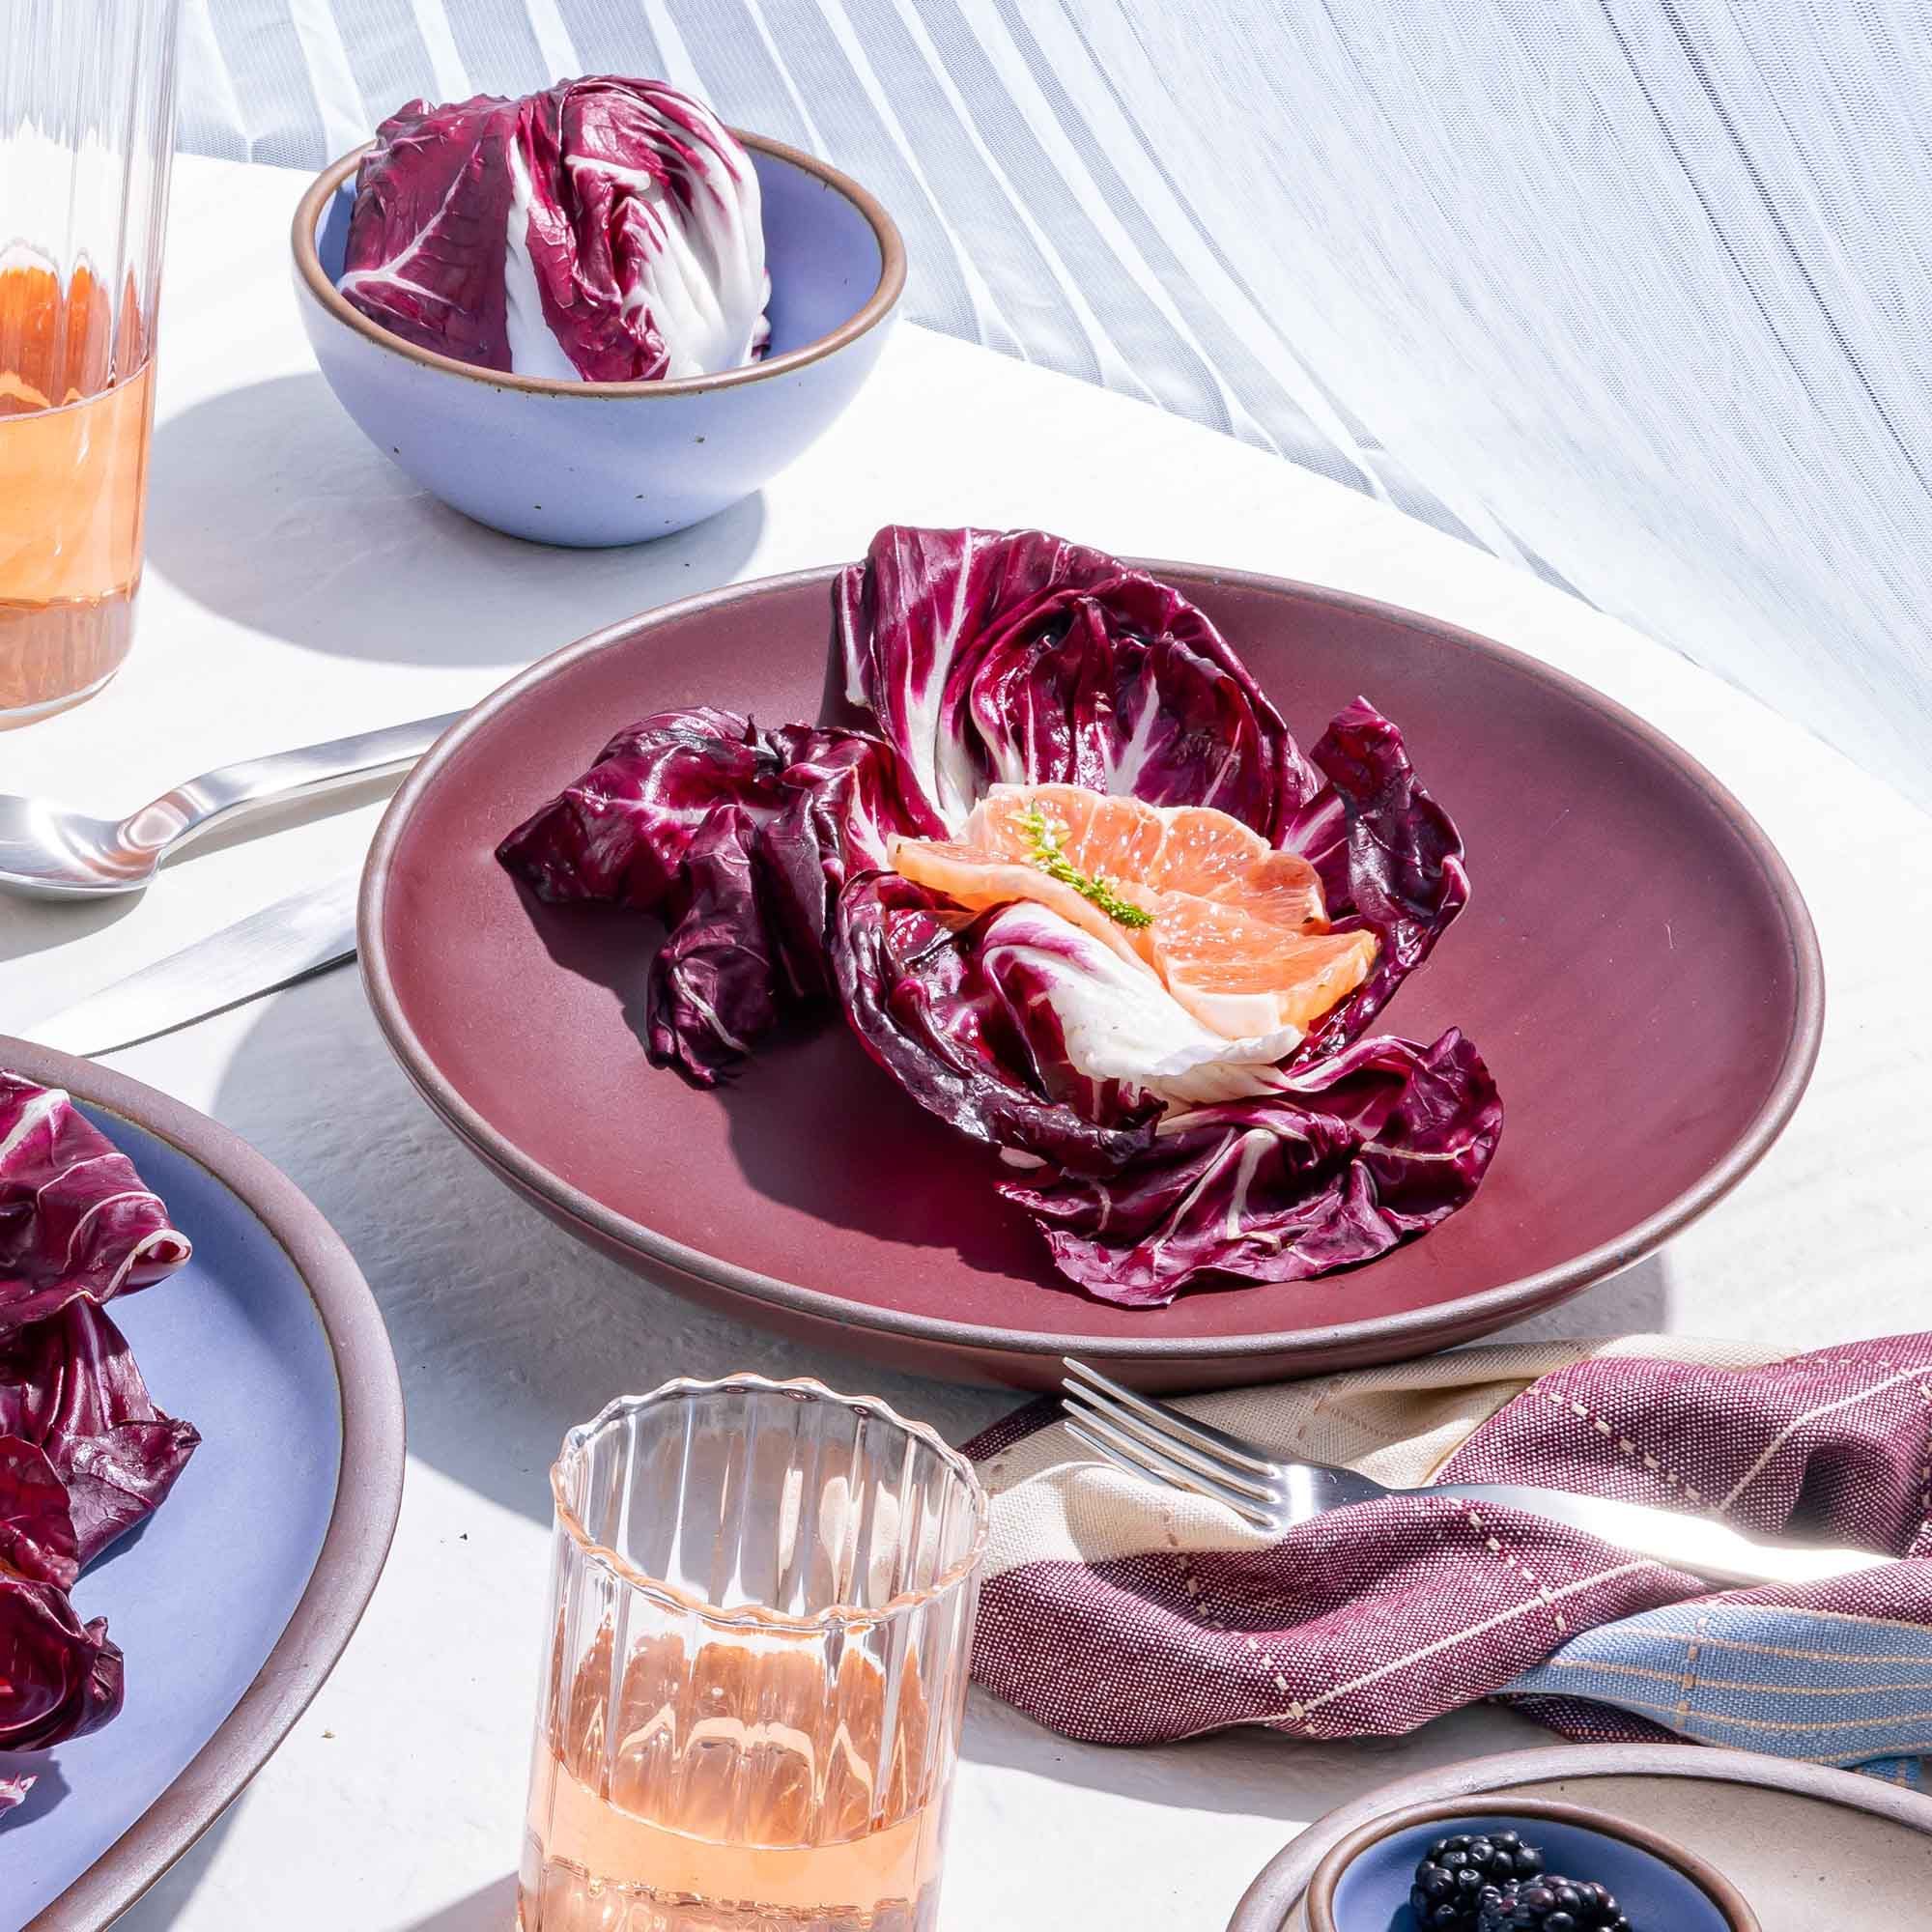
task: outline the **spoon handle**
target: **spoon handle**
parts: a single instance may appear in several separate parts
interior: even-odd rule
[[[120,827],[120,838],[130,848],[158,856],[176,843],[255,807],[283,802],[405,771],[463,713],[458,712],[409,723],[309,747],[234,763],[189,780],[131,814]]]

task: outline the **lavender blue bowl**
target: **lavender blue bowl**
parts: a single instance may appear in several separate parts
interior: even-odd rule
[[[298,204],[292,238],[298,310],[321,369],[338,400],[371,441],[420,485],[469,517],[514,535],[559,546],[599,547],[639,542],[686,527],[750,495],[806,449],[846,407],[875,364],[904,286],[905,253],[896,228],[878,201],[849,178],[804,153],[740,130],[760,181],[771,288],[772,353],[759,363],[707,377],[652,383],[567,383],[476,368],[402,341],[360,314],[337,294],[359,149],[322,172]]]
[[[1758,1920],[1732,1885],[1700,1858],[1659,1834],[1606,1811],[1571,1804],[1518,1799],[1492,1810],[1466,1802],[1436,1802],[1403,1807],[1366,1824],[1335,1845],[1310,1878],[1305,1903],[1308,1932],[1416,1932],[1408,1901],[1413,1872],[1432,1843],[1444,1835],[1513,1831],[1546,1854],[1546,1869],[1605,1886],[1638,1932],[1760,1932]]]

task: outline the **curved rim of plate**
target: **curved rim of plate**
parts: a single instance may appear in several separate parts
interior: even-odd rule
[[[743,146],[810,175],[852,205],[871,227],[881,257],[878,280],[862,305],[837,327],[800,347],[755,362],[703,376],[635,382],[566,381],[480,367],[409,342],[362,314],[341,295],[321,266],[315,239],[324,208],[378,143],[372,139],[329,164],[315,177],[298,203],[292,224],[291,244],[298,274],[308,292],[327,313],[380,348],[429,368],[498,388],[563,397],[686,397],[747,385],[794,372],[842,350],[890,317],[902,296],[906,278],[906,251],[899,230],[882,203],[855,180],[810,154],[771,138],[734,128],[728,129]]]
[[[129,1828],[23,1928],[23,1932],[73,1932],[76,1927],[105,1925],[137,1900],[203,1833],[266,1763],[321,1689],[359,1623],[386,1561],[399,1512],[405,1463],[405,1412],[397,1366],[379,1308],[350,1251],[317,1208],[267,1158],[229,1130],[188,1106],[116,1071],[19,1039],[0,1036],[0,1064],[124,1121],[172,1146],[234,1194],[284,1250],[311,1297],[330,1350],[341,1409],[342,1440],[333,1506],[316,1562],[291,1617],[246,1690],[180,1774]]]
[[[1605,1776],[1683,1777],[1773,1789],[1847,1806],[1932,1836],[1932,1800],[1883,1780],[1833,1767],[1714,1747],[1689,1744],[1556,1745],[1465,1760],[1403,1777],[1317,1818],[1263,1869],[1240,1899],[1225,1932],[1284,1932],[1290,1912],[1304,1898],[1313,1873],[1330,1849],[1349,1835],[1396,1810],[1435,1801],[1474,1801],[1532,1783]]]
[[[1618,1840],[1647,1853],[1699,1889],[1725,1917],[1727,1932],[1761,1932],[1759,1921],[1736,1887],[1708,1861],[1660,1833],[1601,1808],[1576,1803],[1536,1798],[1513,1798],[1492,1807],[1500,1814],[1567,1825]],[[1388,1836],[1420,1824],[1446,1822],[1469,1815],[1471,1804],[1463,1799],[1438,1799],[1401,1806],[1371,1819],[1332,1843],[1321,1857],[1301,1895],[1311,1932],[1339,1932],[1334,1916],[1334,1899],[1342,1875],[1363,1854]]]
[[[1435,618],[1355,594],[1264,574],[1132,557],[1129,564],[1165,581],[1230,585],[1370,615],[1474,655],[1499,660],[1601,716],[1696,787],[1750,854],[1783,918],[1797,987],[1792,1029],[1769,1094],[1729,1151],[1690,1187],[1618,1236],[1555,1266],[1484,1290],[1394,1314],[1316,1327],[1236,1336],[1098,1336],[997,1328],[882,1308],[738,1266],[676,1241],[603,1206],[515,1147],[457,1092],[414,1032],[395,986],[384,932],[385,895],[400,845],[417,805],[462,747],[558,673],[595,655],[634,645],[653,631],[712,609],[794,589],[829,588],[840,566],[826,566],[749,582],[680,600],[601,629],[546,657],[497,689],[442,734],[404,781],[382,819],[365,867],[358,909],[358,948],[367,994],[379,1025],[412,1082],[449,1124],[514,1183],[613,1244],[667,1268],[781,1310],[912,1341],[992,1353],[1056,1357],[1070,1350],[1094,1360],[1160,1362],[1228,1360],[1391,1343],[1427,1345],[1432,1336],[1474,1322],[1493,1327],[1544,1307],[1643,1258],[1733,1189],[1774,1144],[1804,1093],[1821,1043],[1825,997],[1822,959],[1806,905],[1783,859],[1741,803],[1686,751],[1618,702],[1533,657]]]

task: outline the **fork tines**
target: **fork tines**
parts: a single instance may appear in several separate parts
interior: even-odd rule
[[[1076,1359],[1067,1357],[1063,1364],[1071,1373],[1062,1380],[1063,1402],[1067,1432],[1105,1460],[1131,1474],[1217,1500],[1259,1528],[1274,1527],[1275,1492],[1268,1481],[1272,1468],[1224,1433],[1191,1419],[1169,1406],[1127,1389]]]

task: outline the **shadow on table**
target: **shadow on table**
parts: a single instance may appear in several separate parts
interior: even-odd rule
[[[406,1927],[399,1927],[397,1932],[504,1932],[516,1921],[517,1889],[515,1874],[506,1875],[427,1917],[412,1921]]]
[[[338,970],[265,1006],[226,1069],[212,1111],[291,1176],[350,1244],[382,1307],[405,1386],[412,1453],[481,1495],[543,1523],[550,1520],[547,1471],[566,1429],[593,1415],[615,1394],[648,1389],[675,1375],[713,1376],[745,1368],[876,1391],[958,1440],[1019,1402],[1020,1397],[910,1379],[830,1350],[774,1336],[655,1287],[582,1247],[495,1180],[421,1103],[382,1042],[353,972]],[[654,1078],[639,1055],[639,1079]]]
[[[1501,1343],[1562,1338],[1658,1333],[1671,1328],[1676,1291],[1668,1252],[1655,1254],[1567,1300],[1505,1329],[1487,1341]]]
[[[745,567],[764,525],[763,497],[754,495],[693,528],[642,545],[606,550],[556,549],[510,537],[471,522],[418,488],[370,445],[338,407],[320,374],[279,377],[222,393],[160,423],[155,431],[147,531],[149,564],[201,604],[224,615],[318,652],[384,662],[478,666],[526,664],[598,624],[728,582]],[[462,582],[460,607],[451,604],[451,581]]]
[[[10,901],[0,922],[0,963],[83,940],[111,925],[131,912],[139,901],[137,895],[124,895],[102,899],[63,901],[48,899]]]
[[[1155,1804],[1174,1804],[1180,1792],[1188,1808],[1281,1819],[1298,1825],[1408,1774],[1474,1756],[1550,1744],[1551,1733],[1515,1714],[1495,1707],[1470,1708],[1433,1721],[1406,1738],[1313,1742],[1256,1727],[1239,1727],[1168,1746],[1091,1746],[1061,1737],[976,1687],[971,1694],[961,1754],[975,1764],[1002,1767]]]

